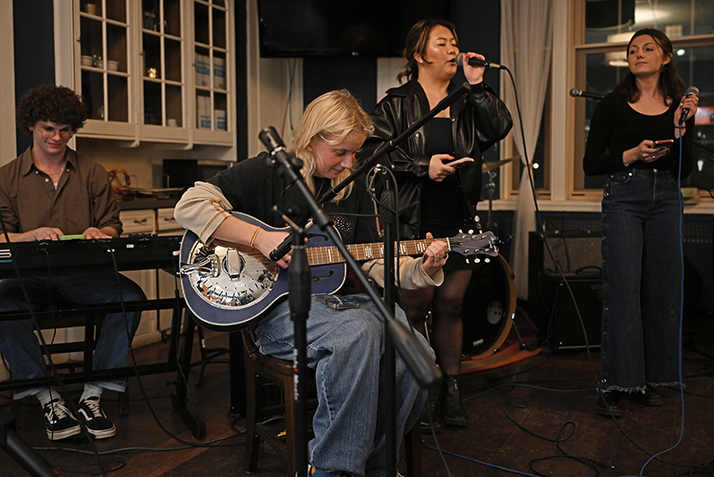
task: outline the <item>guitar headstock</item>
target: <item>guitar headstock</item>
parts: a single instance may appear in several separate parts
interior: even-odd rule
[[[449,239],[451,247],[451,251],[458,253],[464,256],[479,255],[484,255],[494,257],[498,255],[498,247],[499,241],[491,231],[486,232],[466,234],[468,233],[461,233]]]

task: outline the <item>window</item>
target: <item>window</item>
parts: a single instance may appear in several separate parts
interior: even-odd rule
[[[665,32],[673,42],[675,55],[674,62],[686,86],[695,85],[700,89],[699,110],[696,119],[694,157],[695,169],[682,186],[714,190],[714,24],[711,20],[714,16],[714,1],[670,0],[586,0],[586,20],[583,34],[584,43],[576,46],[576,83],[579,89],[598,94],[606,94],[612,91],[616,85],[628,72],[625,53],[626,46],[633,33],[643,28],[656,28]],[[605,182],[606,177],[586,177],[582,171],[582,163],[590,118],[597,104],[597,99],[577,98],[575,122],[574,189],[576,195],[587,194],[587,190],[600,190]]]

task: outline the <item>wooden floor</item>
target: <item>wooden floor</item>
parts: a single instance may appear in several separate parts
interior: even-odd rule
[[[442,425],[436,429],[436,439],[428,433],[424,435],[423,476],[505,476],[528,475],[567,476],[649,476],[712,475],[714,468],[714,319],[705,317],[685,323],[683,359],[684,395],[674,389],[664,389],[665,406],[646,409],[628,401],[626,415],[616,421],[595,414],[594,380],[599,367],[598,351],[543,352],[526,360],[492,370],[464,375],[462,387],[470,417],[467,429],[456,429]],[[227,364],[216,363],[208,365],[200,387],[195,387],[200,367],[191,369],[189,398],[207,426],[207,439],[197,443],[170,405],[176,375],[167,374],[130,380],[130,413],[120,417],[115,393],[106,392],[104,408],[117,425],[118,436],[92,444],[79,441],[50,442],[46,439],[41,410],[31,399],[22,404],[18,436],[33,447],[65,476],[97,475],[126,476],[239,476],[243,474],[243,418],[229,413],[229,380]],[[279,457],[263,451],[254,477],[285,477],[285,466]],[[0,453],[0,476],[27,475],[17,463],[5,453]],[[227,335],[207,334],[208,347],[227,346]],[[141,349],[137,354],[142,359],[163,353],[161,345]],[[6,395],[0,401],[3,406],[9,406]]]

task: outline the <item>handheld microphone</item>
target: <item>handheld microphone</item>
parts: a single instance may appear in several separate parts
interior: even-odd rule
[[[504,66],[496,63],[490,63],[478,58],[474,57],[470,57],[466,59],[466,60],[469,65],[474,66],[480,66],[488,68],[503,69],[508,69]],[[461,53],[456,57],[456,62],[458,66],[463,67],[463,65],[465,54]]]
[[[687,89],[686,94],[687,97],[691,96],[695,96],[698,97],[699,91],[699,89],[695,86],[691,86]],[[689,113],[689,108],[683,108],[681,115],[679,119],[679,125],[682,125],[685,121],[686,118]]]
[[[570,90],[569,94],[573,97],[582,97],[600,100],[604,98],[604,95],[589,92],[580,90],[574,88]]]

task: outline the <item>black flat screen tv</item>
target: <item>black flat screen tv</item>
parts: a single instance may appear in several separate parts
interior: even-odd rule
[[[449,19],[449,0],[258,0],[260,51],[261,57],[309,57],[332,56],[401,57],[407,32],[417,21],[428,18]]]

